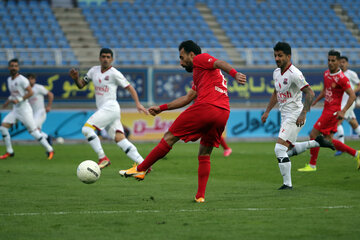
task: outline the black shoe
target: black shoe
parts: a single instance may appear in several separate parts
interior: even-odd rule
[[[288,186],[284,184],[285,185],[283,185],[279,188],[277,189],[280,190],[291,190],[294,188],[292,186]]]
[[[46,138],[48,142],[52,147],[53,143],[52,138],[49,134],[47,138]]]
[[[330,142],[323,137],[322,135],[318,135],[315,140],[317,142],[321,145],[319,146],[322,147],[331,148],[332,150],[336,150],[335,147],[332,142]]]

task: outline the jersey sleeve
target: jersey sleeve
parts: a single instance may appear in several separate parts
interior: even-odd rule
[[[196,88],[196,87],[193,81],[192,81],[191,85],[192,83],[192,88],[191,86],[192,90],[197,91]]]
[[[353,71],[352,74],[351,79],[352,77],[352,83],[353,81],[354,85],[358,85],[360,82],[359,78],[356,72]]]
[[[351,88],[350,82],[348,78],[344,75],[341,79],[340,77],[340,81],[337,83],[340,85],[343,90],[347,90],[345,89]]]
[[[123,87],[121,88],[125,88],[131,84],[128,81],[121,72],[117,71],[115,71],[114,78],[115,82],[117,85]]]
[[[306,80],[302,73],[300,71],[298,72],[297,73],[293,75],[293,79],[294,83],[298,86],[299,89],[303,89],[305,87],[309,85]]]
[[[87,84],[91,81],[93,80],[93,76],[94,68],[91,68],[83,78],[83,79],[86,83]]]
[[[46,95],[50,92],[42,85],[38,85],[39,89],[39,93],[43,95]]]
[[[205,69],[214,69],[214,62],[219,59],[217,59],[214,57],[206,53],[204,53],[196,56],[193,61],[193,65],[196,67],[202,68]]]
[[[29,80],[27,78],[23,77],[22,77],[20,82],[21,86],[25,89],[29,86],[30,86]]]

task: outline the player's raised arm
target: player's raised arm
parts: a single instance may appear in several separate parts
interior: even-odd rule
[[[87,84],[85,80],[80,78],[79,76],[79,72],[76,69],[72,68],[69,73],[70,77],[72,78],[79,89],[81,89]]]
[[[187,105],[196,98],[197,94],[196,90],[190,89],[188,93],[185,95],[176,99],[169,103],[158,106],[153,106],[149,108],[149,113],[154,116],[162,112],[162,111],[176,109],[183,107]]]
[[[246,75],[245,75],[242,73],[238,72],[228,63],[222,60],[216,60],[214,63],[214,68],[220,69],[224,71],[230,75],[239,83],[243,85],[246,83]]]
[[[140,103],[137,92],[136,91],[133,86],[129,85],[125,88],[130,94],[131,94],[132,98],[134,101],[136,105],[138,111],[141,112],[145,113],[147,115],[149,114],[148,110]]]

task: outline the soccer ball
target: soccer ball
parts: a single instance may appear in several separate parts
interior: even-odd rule
[[[62,137],[58,137],[56,140],[58,144],[64,144],[64,138]]]
[[[81,162],[78,167],[77,170],[77,176],[79,179],[81,181],[87,184],[90,184],[96,182],[99,178],[101,174],[101,171],[97,163],[91,160],[86,160],[82,162]]]

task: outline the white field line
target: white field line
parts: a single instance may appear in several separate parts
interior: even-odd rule
[[[0,216],[29,216],[50,215],[83,215],[106,214],[113,214],[136,213],[142,214],[151,213],[172,213],[195,212],[217,212],[232,211],[230,212],[239,211],[285,211],[298,210],[321,209],[346,209],[353,208],[353,206],[317,206],[313,207],[304,207],[282,208],[239,208],[217,209],[201,209],[203,208],[195,209],[189,209],[167,210],[110,210],[88,211],[69,211],[47,212],[34,212],[12,213],[0,213]]]

